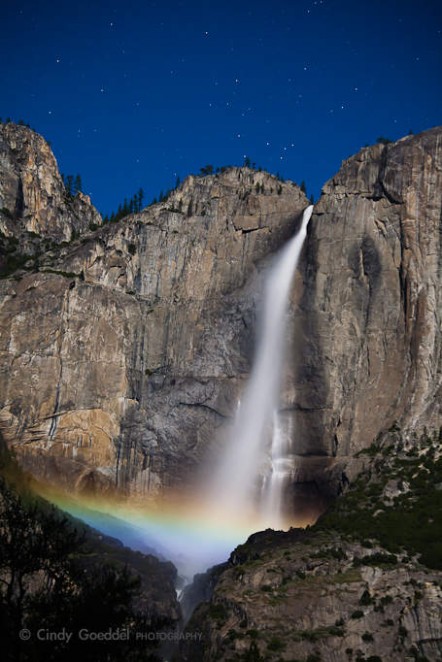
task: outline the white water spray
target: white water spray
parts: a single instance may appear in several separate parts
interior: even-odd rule
[[[274,529],[284,528],[284,503],[285,489],[293,479],[295,468],[295,457],[292,452],[291,444],[293,435],[291,421],[289,420],[287,429],[283,426],[283,422],[279,413],[275,410],[273,418],[273,429],[270,458],[270,470],[264,478],[260,506],[263,527],[270,527]]]
[[[284,458],[278,433],[273,434],[275,413],[278,409],[285,342],[286,317],[291,283],[299,260],[313,206],[309,206],[304,212],[300,230],[280,252],[266,280],[262,317],[260,321],[260,336],[252,372],[237,412],[231,433],[218,469],[211,482],[209,501],[217,506],[218,511],[227,517],[238,518],[253,514],[256,506],[256,483],[265,454],[273,436],[272,461],[272,475],[268,478],[264,510],[265,524],[276,528],[280,525],[281,491],[285,480],[282,475]]]

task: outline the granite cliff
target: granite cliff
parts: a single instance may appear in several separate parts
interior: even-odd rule
[[[4,259],[20,249],[22,257],[13,261],[13,276],[1,281],[0,420],[6,438],[15,445],[24,465],[38,476],[80,490],[120,489],[133,495],[184,485],[221,427],[231,415],[253,353],[257,274],[266,260],[293,233],[307,200],[298,187],[262,172],[233,168],[212,176],[190,177],[164,201],[118,223],[100,227],[100,218],[85,196],[67,197],[52,154],[45,140],[23,127],[1,126],[2,172],[0,186]],[[409,433],[440,426],[441,378],[441,128],[389,144],[369,147],[347,160],[325,187],[312,217],[302,263],[293,288],[291,335],[295,350],[285,380],[283,416],[295,421],[299,484],[314,485],[327,494],[339,492],[342,476],[355,475],[359,467],[353,456],[396,423]]]
[[[134,495],[184,483],[216,435],[216,429],[231,415],[242,380],[248,372],[253,341],[254,290],[251,284],[262,260],[275,251],[294,232],[299,216],[308,201],[298,187],[262,172],[232,168],[220,174],[201,178],[190,177],[164,201],[118,223],[84,233],[84,223],[74,227],[84,236],[40,255],[37,267],[33,261],[1,283],[1,333],[0,418],[4,436],[14,445],[23,465],[40,478],[77,490],[100,491],[117,488]],[[41,141],[25,128],[14,128],[23,143]]]
[[[88,197],[80,192],[75,196],[69,194],[66,190],[59,172],[55,158],[47,142],[39,135],[28,128],[9,123],[0,125],[0,232],[7,237],[24,238],[27,232],[45,239],[60,241],[69,241],[74,235],[87,230],[91,223],[98,225],[102,223],[101,217],[92,205]]]
[[[387,432],[394,425],[399,425],[409,439],[426,427],[430,430],[439,429],[442,421],[442,300],[442,236],[441,220],[442,198],[442,129],[436,128],[419,135],[407,137],[393,144],[379,144],[366,148],[343,163],[339,172],[325,185],[309,226],[309,235],[294,295],[294,361],[286,397],[286,415],[294,418],[301,480],[320,475],[323,466],[324,490],[335,494],[344,471],[347,477],[356,475],[360,467],[353,455]]]

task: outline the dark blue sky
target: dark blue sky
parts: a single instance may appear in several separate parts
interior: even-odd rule
[[[317,196],[323,183],[337,171],[342,160],[382,135],[393,139],[442,124],[442,5],[441,1],[377,0],[300,0],[148,1],[16,0],[2,3],[1,30],[0,117],[26,120],[50,141],[63,173],[82,174],[84,188],[101,212],[108,212],[142,185],[149,200],[203,165],[241,164],[245,154],[262,167],[298,182],[305,180],[309,192]]]

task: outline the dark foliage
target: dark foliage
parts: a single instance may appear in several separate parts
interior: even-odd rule
[[[85,529],[79,528],[56,508],[32,494],[22,473],[0,437],[0,624],[2,635],[2,660],[13,662],[31,662],[67,660],[97,661],[106,660],[156,660],[153,650],[156,646],[156,640],[148,635],[170,625],[154,619],[147,620],[133,609],[134,600],[140,589],[140,580],[126,568],[91,558],[90,541],[86,544]],[[92,633],[101,633],[98,638]]]
[[[415,445],[406,452],[398,430],[392,428],[390,435],[393,444],[375,444],[363,452],[372,458],[372,465],[358,477],[348,490],[318,522],[318,528],[334,529],[360,539],[370,538],[379,541],[391,554],[368,555],[357,560],[357,564],[395,564],[397,559],[394,553],[405,551],[412,555],[417,554],[421,563],[431,568],[442,569],[442,460],[437,451],[440,431],[434,431],[433,435],[423,434],[420,440],[416,440]],[[393,500],[386,499],[384,489],[388,481],[393,481],[402,488]]]

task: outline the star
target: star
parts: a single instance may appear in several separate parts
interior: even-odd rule
[[[58,56],[56,59],[56,63],[58,64],[62,61],[61,60]]]

